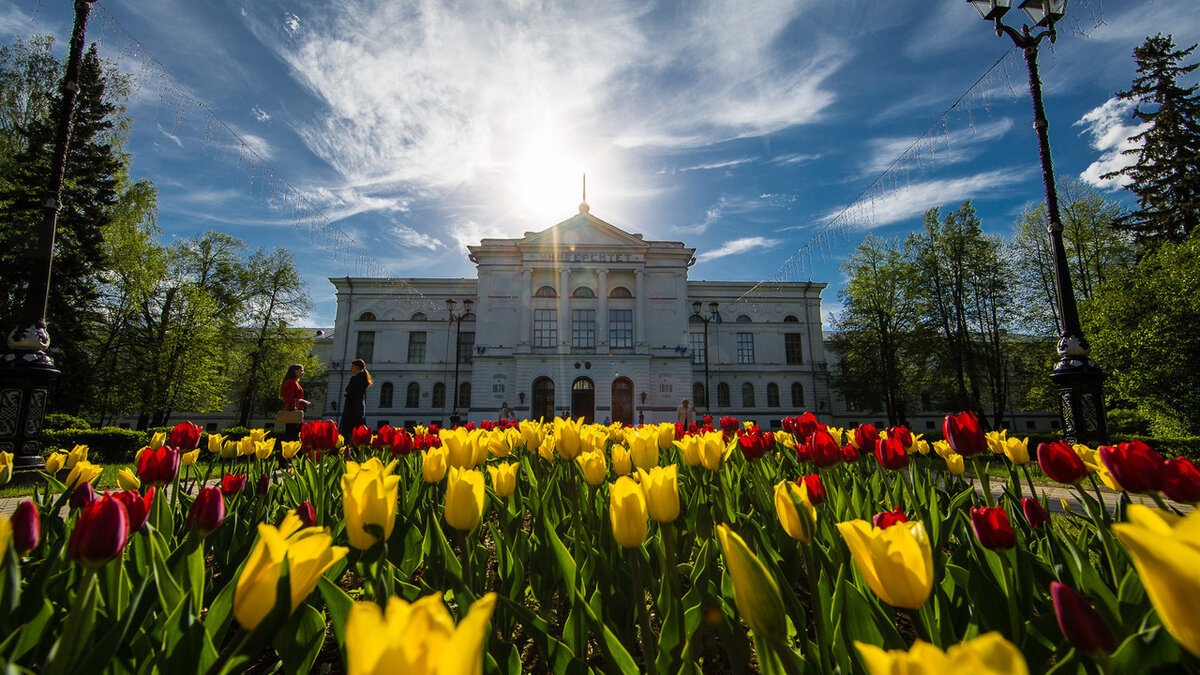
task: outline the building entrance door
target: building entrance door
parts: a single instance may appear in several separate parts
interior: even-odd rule
[[[595,396],[594,383],[588,378],[582,377],[575,380],[572,386],[571,409],[571,415],[573,419],[583,418],[584,423],[590,424],[594,421],[595,403]]]
[[[534,381],[531,406],[531,419],[545,421],[551,420],[555,417],[554,400],[554,383],[549,377],[540,377]]]
[[[612,421],[621,423],[628,426],[632,426],[634,417],[633,393],[633,384],[628,378],[622,377],[614,380],[611,387],[612,397]]]

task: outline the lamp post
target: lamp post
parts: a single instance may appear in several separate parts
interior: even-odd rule
[[[711,415],[709,361],[708,324],[717,318],[719,303],[714,301],[709,303],[709,314],[705,315],[701,313],[702,301],[695,301],[692,303],[693,311],[693,315],[704,323],[704,339],[705,395],[705,412]]]
[[[23,306],[17,317],[8,317],[7,349],[0,358],[0,451],[13,453],[13,476],[16,481],[34,480],[45,465],[40,453],[40,433],[48,401],[50,382],[59,374],[48,351],[50,340],[45,320],[52,267],[54,243],[73,115],[79,87],[78,83],[87,20],[93,0],[74,0],[74,18],[67,68],[60,86],[61,106],[55,129],[54,152],[42,202],[42,223],[30,252],[32,273]]]
[[[463,300],[463,313],[455,315],[454,310],[458,303],[453,299],[447,299],[445,303],[452,323],[456,323],[456,348],[454,356],[455,367],[454,374],[454,389],[453,393],[454,401],[450,418],[452,427],[458,425],[459,419],[458,407],[459,403],[459,384],[461,341],[461,328],[462,322],[471,312],[473,301],[469,299]]]
[[[1053,258],[1058,307],[1061,318],[1061,335],[1057,347],[1059,358],[1050,376],[1058,387],[1063,431],[1065,440],[1093,445],[1107,439],[1106,415],[1102,389],[1104,374],[1099,365],[1089,357],[1090,348],[1081,327],[1062,236],[1062,228],[1053,172],[1037,59],[1038,44],[1047,36],[1052,43],[1056,40],[1055,23],[1064,16],[1066,0],[1024,0],[1020,5],[1034,25],[1024,24],[1019,31],[1001,22],[1014,0],[966,0],[978,10],[984,19],[993,22],[997,35],[1007,35],[1022,50],[1027,65],[1042,174],[1046,197],[1048,228]]]

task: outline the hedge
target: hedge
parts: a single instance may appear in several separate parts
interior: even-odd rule
[[[86,445],[89,449],[89,461],[97,463],[132,463],[138,450],[147,445],[148,437],[145,432],[113,427],[99,429],[75,429],[43,430],[42,435],[43,448],[48,455],[52,450],[62,449],[69,450],[76,445]]]

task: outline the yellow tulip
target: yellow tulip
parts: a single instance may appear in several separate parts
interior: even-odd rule
[[[301,448],[301,441],[285,441],[281,443],[281,454],[285,459],[292,460]]]
[[[542,444],[543,436],[542,424],[538,422],[530,420],[524,420],[519,423],[519,431],[521,435],[523,443],[527,451],[534,451]]]
[[[611,447],[612,457],[612,465],[614,473],[618,476],[624,476],[630,474],[632,470],[632,461],[630,452],[624,445],[615,445]]]
[[[238,441],[237,450],[237,454],[240,456],[251,456],[255,454],[257,449],[254,441],[251,436],[246,436]]]
[[[1114,525],[1113,529],[1117,537],[1129,552],[1139,576],[1153,605],[1165,626],[1181,645],[1195,656],[1200,656],[1200,623],[1196,618],[1196,607],[1200,606],[1200,512],[1194,511],[1182,519],[1165,511],[1134,504],[1128,507],[1129,522]]]
[[[996,454],[1006,454],[1004,450],[1007,440],[1006,430],[1000,430],[985,433],[985,438],[989,449]]]
[[[1030,462],[1030,457],[1028,449],[1029,438],[1020,439],[1014,437],[1005,439],[1002,451],[1012,464],[1021,465]]]
[[[209,434],[207,438],[207,448],[210,453],[215,454],[220,454],[226,440],[225,436],[218,434]]]
[[[189,452],[181,453],[180,462],[181,469],[194,465],[198,459],[200,452],[198,448]]]
[[[931,548],[923,524],[918,522],[899,523],[885,529],[877,528],[865,520],[855,520],[836,524],[844,538],[860,572],[871,588],[882,600],[895,607],[917,609],[926,601],[931,591],[933,571]]]
[[[447,453],[448,466],[469,469],[476,466],[479,452],[480,430],[469,431],[462,427],[451,430],[442,430],[441,435],[442,444]],[[486,456],[486,446],[483,451]]]
[[[735,441],[726,444],[722,432],[709,432],[704,434],[703,445],[699,448],[701,462],[708,470],[719,471],[732,450]]]
[[[250,438],[252,439],[255,444],[260,443],[265,441],[267,432],[263,429],[252,429],[249,433]]]
[[[67,456],[66,452],[58,451],[46,458],[45,463],[45,472],[50,475],[55,475],[64,468]]]
[[[347,536],[352,546],[361,550],[368,549],[379,541],[380,532],[385,541],[389,538],[395,525],[400,477],[391,475],[396,462],[384,466],[380,460],[372,458],[363,463],[347,462],[347,471],[342,477],[341,484]]]
[[[537,449],[538,454],[543,460],[552,462],[557,457],[555,448],[557,442],[555,436],[547,434],[543,439]]]
[[[167,432],[157,432],[152,435],[149,445],[150,449],[156,450],[162,447],[167,441]]]
[[[786,637],[786,621],[779,588],[769,572],[740,536],[735,533],[725,524],[720,524],[717,529],[727,569],[733,586],[735,603],[742,618],[753,631],[773,643],[780,643]]]
[[[554,431],[556,438],[556,450],[563,459],[572,460],[579,455],[582,449],[581,429],[583,425],[582,419],[576,420],[564,420],[557,417],[554,422]]]
[[[290,512],[278,528],[267,524],[258,524],[259,538],[246,563],[235,587],[234,615],[245,629],[252,630],[270,613],[277,601],[276,591],[284,559],[288,560],[291,603],[290,611],[294,611],[312,592],[322,575],[347,554],[349,548],[332,545],[332,538],[327,529],[315,527],[304,528],[296,512]]]
[[[225,459],[230,459],[238,456],[240,445],[238,441],[228,440],[223,443],[220,458]]]
[[[806,485],[787,480],[783,480],[775,486],[774,499],[777,516],[786,533],[792,538],[803,543],[810,543],[816,526],[816,511],[809,498]]]
[[[953,452],[949,452],[945,457],[948,470],[953,474],[957,476],[963,475],[965,471],[965,461],[963,456]]]
[[[650,433],[639,433],[632,440],[630,451],[631,458],[635,466],[641,469],[649,469],[658,465],[659,461],[659,449],[656,432],[652,428]]]
[[[918,639],[909,650],[884,650],[876,646],[855,641],[855,645],[862,656],[869,675],[891,675],[895,673],[961,675],[1028,675],[1028,668],[1023,655],[1017,647],[1008,641],[998,632],[993,631],[948,648],[945,652],[930,644]]]
[[[646,497],[640,485],[628,476],[620,476],[610,489],[610,511],[611,525],[614,538],[621,547],[630,548],[640,546],[645,539],[648,530]]]
[[[469,532],[474,530],[478,525],[482,516],[484,504],[484,477],[479,471],[450,467],[448,475],[445,508],[445,518],[447,523],[458,530]]]
[[[441,481],[446,475],[448,463],[447,456],[447,449],[444,447],[432,448],[422,452],[422,476],[425,482],[430,483],[435,483]]]
[[[840,446],[845,444],[844,436],[845,436],[843,428],[833,427],[827,427],[826,430],[832,435],[834,439]]]
[[[925,440],[921,439],[919,440],[915,440],[913,444],[913,448],[922,455],[927,455],[930,453],[931,449],[929,442]]]
[[[658,425],[657,444],[659,450],[665,450],[670,448],[675,438],[676,426],[672,423],[663,423]]]
[[[510,496],[515,492],[517,476],[517,471],[520,465],[516,463],[503,463],[496,466],[491,466],[487,467],[493,485],[493,489],[497,496],[502,498],[506,498]]]
[[[648,473],[639,467],[638,472],[641,486],[645,494],[649,516],[660,523],[668,523],[673,521],[679,516],[680,506],[678,489],[677,468],[676,464],[665,467],[653,467]]]
[[[508,441],[508,436],[504,430],[494,430],[488,437],[487,443],[488,449],[492,456],[499,458],[506,458],[510,455],[511,447]]]
[[[78,485],[94,482],[98,478],[102,471],[102,467],[92,464],[85,460],[80,460],[70,472],[65,482],[67,490],[71,490]]]
[[[118,486],[123,490],[138,490],[141,486],[140,481],[136,474],[128,468],[123,468],[118,473]]]
[[[276,442],[274,438],[267,441],[259,441],[255,442],[255,455],[260,460],[265,460],[271,456]]]
[[[904,449],[910,453],[914,451],[920,452],[920,444],[924,442],[924,451],[920,454],[927,454],[930,450],[928,443],[922,440],[923,438],[923,434],[913,434],[910,432],[911,443]]]
[[[943,440],[933,442],[933,450],[944,459],[948,457],[952,450],[948,442]]]
[[[86,461],[88,458],[89,447],[85,445],[75,445],[71,451],[67,455],[65,468],[72,469],[80,461]]]
[[[703,437],[699,434],[693,434],[691,435],[685,435],[683,439],[675,440],[674,444],[679,450],[683,459],[685,464],[689,466],[698,466],[701,462],[699,447],[703,445]]]
[[[471,605],[466,617],[455,626],[439,595],[428,595],[411,604],[398,597],[390,597],[385,614],[375,602],[357,602],[349,613],[345,629],[348,675],[388,675],[392,673],[405,673],[411,675],[466,675],[482,673],[484,644],[497,597],[495,592],[487,594]]]
[[[10,520],[4,516],[0,516],[0,555],[7,555],[8,547],[12,537],[12,525]]]
[[[607,479],[607,464],[603,452],[596,450],[582,453],[576,458],[586,482],[590,485],[595,486],[602,484]]]
[[[6,485],[11,479],[13,468],[13,453],[0,451],[0,485]],[[0,547],[0,551],[2,551],[3,547]]]

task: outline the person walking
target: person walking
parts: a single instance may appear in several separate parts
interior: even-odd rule
[[[294,441],[299,440],[299,432],[304,419],[304,411],[311,403],[304,398],[304,391],[300,383],[300,379],[305,374],[302,364],[292,364],[288,368],[279,390],[279,397],[284,403],[283,409],[276,415],[277,424],[281,422],[285,425],[283,441]]]
[[[351,364],[352,375],[345,389],[345,399],[339,429],[342,436],[347,439],[351,437],[353,430],[359,426],[365,424],[365,395],[367,388],[373,384],[373,380],[362,359],[355,359]]]
[[[685,398],[677,408],[676,413],[676,424],[681,425],[686,429],[695,422],[694,409],[691,408],[689,399]]]

